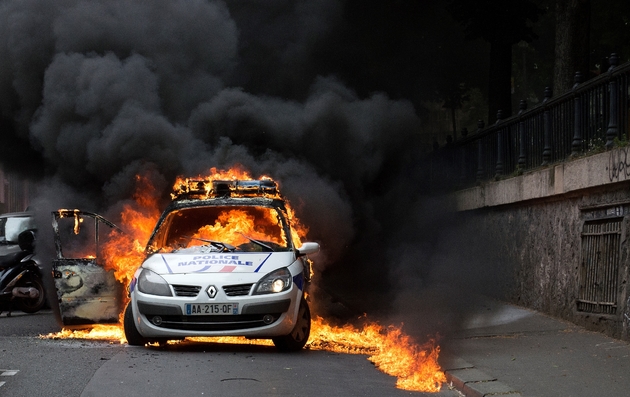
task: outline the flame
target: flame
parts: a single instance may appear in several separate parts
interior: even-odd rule
[[[438,363],[439,348],[433,339],[423,345],[418,345],[397,326],[384,327],[374,322],[366,322],[361,328],[352,325],[332,326],[324,319],[316,315],[312,320],[311,334],[306,349],[323,350],[351,354],[365,354],[381,371],[397,378],[397,387],[406,390],[429,392],[438,392],[446,378]],[[114,270],[117,279],[127,285],[145,257],[144,248],[160,214],[156,190],[151,184],[148,178],[137,176],[134,200],[123,207],[121,217],[124,234],[113,232],[103,247],[105,267]],[[239,232],[255,238],[270,239],[248,214],[238,210],[233,210],[223,214],[216,224],[201,229],[194,237],[205,238],[211,234],[216,238],[218,232]],[[120,323],[112,325],[96,325],[84,330],[64,330],[40,336],[49,339],[90,339],[116,341],[126,343],[121,319]],[[287,216],[290,222],[295,247],[300,247],[309,229],[301,224],[287,201]],[[271,340],[251,340],[241,337],[218,337],[212,338],[192,337],[185,340],[205,342],[272,345]],[[222,180],[251,179],[250,175],[240,167],[222,172],[213,167],[207,180],[218,179]],[[172,188],[177,193],[190,179],[179,177]],[[239,245],[226,234],[221,240],[234,245]],[[277,222],[277,216],[269,215],[268,222]],[[173,340],[168,343],[179,343]]]
[[[198,230],[192,237],[199,239],[212,239],[221,241],[236,246],[249,241],[245,235],[255,239],[259,239],[271,241],[281,245],[285,245],[286,236],[276,236],[265,233],[266,225],[278,225],[278,217],[276,211],[272,209],[262,212],[262,216],[257,218],[243,210],[236,209],[222,212],[214,225],[207,225]]]
[[[80,224],[84,221],[79,215],[79,211],[78,209],[72,210],[64,209],[60,209],[60,218],[66,217],[65,213],[66,214],[72,213],[74,218],[74,224],[73,231],[75,235],[78,235],[80,230]]]
[[[293,242],[294,246],[298,248],[302,245],[301,240],[305,238],[307,234],[309,229],[301,223],[295,215],[294,211],[287,200],[285,198],[285,202],[287,207],[287,215],[291,226],[291,230],[293,238]]]
[[[88,329],[75,330],[63,329],[56,333],[50,333],[46,335],[40,335],[40,337],[56,340],[59,339],[74,339],[97,340],[101,340],[113,342],[118,342],[121,344],[127,343],[122,324],[123,320],[123,312],[119,316],[119,324],[94,324]]]
[[[210,168],[208,175],[204,178],[211,180],[255,180],[248,171],[245,170],[242,165],[237,165],[227,170],[220,170],[215,167]],[[178,177],[175,182],[173,190],[176,190],[176,187],[184,180],[188,180],[189,178]],[[272,178],[265,175],[263,175],[258,178],[258,180],[272,180]],[[198,178],[202,178],[200,175]]]
[[[147,177],[136,176],[136,190],[133,196],[133,201],[124,205],[121,215],[121,223],[124,233],[112,230],[107,241],[103,244],[102,251],[104,266],[107,270],[114,270],[116,279],[126,286],[132,279],[134,274],[145,258],[144,249],[152,231],[160,215],[157,191]]]
[[[438,362],[440,348],[431,340],[422,346],[414,343],[411,337],[403,333],[401,328],[392,325],[385,327],[373,322],[365,324],[362,328],[346,325],[339,327],[328,324],[323,318],[317,316],[312,320],[311,333],[306,349],[321,350],[349,354],[364,354],[380,370],[389,375],[397,377],[396,387],[404,390],[428,392],[439,392],[446,378]],[[124,344],[126,340],[122,325],[95,325],[89,330],[66,330],[41,336],[50,339],[76,339],[107,340]],[[187,337],[186,341],[208,343],[247,344],[269,346],[273,345],[272,340],[260,339],[247,339],[243,337]],[[169,341],[168,344],[177,344],[181,341]]]
[[[59,339],[76,339],[97,340],[118,342],[121,344],[127,343],[124,333],[123,327],[119,324],[108,325],[102,324],[94,324],[90,329],[82,330],[77,330],[63,329],[56,333],[50,333],[46,335],[42,335],[43,338],[56,340]]]
[[[312,321],[310,337],[305,348],[313,350],[321,350],[349,354],[361,354],[368,355],[368,360],[374,363],[377,368],[386,374],[397,377],[396,387],[404,390],[428,392],[439,392],[442,384],[446,382],[446,377],[438,362],[440,348],[431,340],[423,345],[418,345],[398,327],[392,325],[385,327],[373,322],[368,322],[361,329],[348,324],[340,327],[328,324],[323,318],[316,316]],[[243,337],[191,337],[185,339],[194,342],[204,342],[240,344],[251,344],[269,346],[274,344],[269,340],[250,340]]]
[[[247,171],[245,171],[240,164],[228,170],[219,170],[215,167],[211,168],[208,175],[204,177],[200,175],[195,178],[183,177],[177,177],[173,187],[173,193],[171,193],[171,198],[174,199],[178,196],[187,193],[189,190],[191,183],[195,184],[197,186],[201,185],[208,196],[213,188],[212,181],[217,180],[228,180],[232,181],[239,180],[254,180]],[[258,180],[271,180],[271,178],[267,176],[261,176]]]
[[[312,321],[311,334],[309,340],[309,348],[314,349],[353,354],[369,354],[369,360],[375,364],[378,369],[385,373],[398,378],[396,386],[401,389],[408,390],[430,392],[439,392],[446,378],[438,363],[439,349],[432,340],[422,346],[417,344],[398,327],[392,325],[384,327],[374,322],[367,323],[361,329],[348,324],[340,327],[330,325],[323,318],[316,316]]]

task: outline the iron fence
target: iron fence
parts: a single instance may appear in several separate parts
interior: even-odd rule
[[[439,149],[433,157],[433,180],[440,179],[451,187],[465,187],[481,181],[517,174],[591,152],[602,151],[615,145],[617,140],[626,141],[628,134],[628,110],[630,91],[629,79],[630,73],[630,62],[619,66],[617,55],[611,54],[609,71],[583,83],[581,73],[576,73],[574,87],[568,92],[554,98],[550,88],[546,88],[543,103],[531,109],[527,109],[526,102],[522,101],[517,115],[504,119],[499,111],[496,124],[487,127],[480,120],[477,130],[449,146]]]

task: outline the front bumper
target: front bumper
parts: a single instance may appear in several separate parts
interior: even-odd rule
[[[143,294],[136,289],[132,292],[131,302],[135,325],[142,336],[150,338],[167,338],[180,339],[189,336],[243,336],[253,338],[267,338],[289,334],[295,325],[302,295],[302,291],[294,283],[289,290],[276,294],[252,295],[233,297],[222,295],[210,300],[201,293],[193,299],[185,297],[166,297]],[[232,315],[186,315],[185,307],[187,303],[201,304],[216,303],[239,303],[239,313]]]

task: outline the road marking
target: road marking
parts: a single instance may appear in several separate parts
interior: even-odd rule
[[[8,370],[0,369],[0,376],[12,376],[16,375],[19,371],[20,370]],[[4,381],[0,381],[0,387],[2,387],[6,382]]]

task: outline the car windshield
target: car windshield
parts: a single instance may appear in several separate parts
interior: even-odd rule
[[[282,218],[277,210],[269,207],[253,206],[205,206],[179,209],[171,212],[165,218],[149,243],[147,252],[197,252],[205,250],[220,251],[234,251],[257,252],[284,251],[289,250]]]

